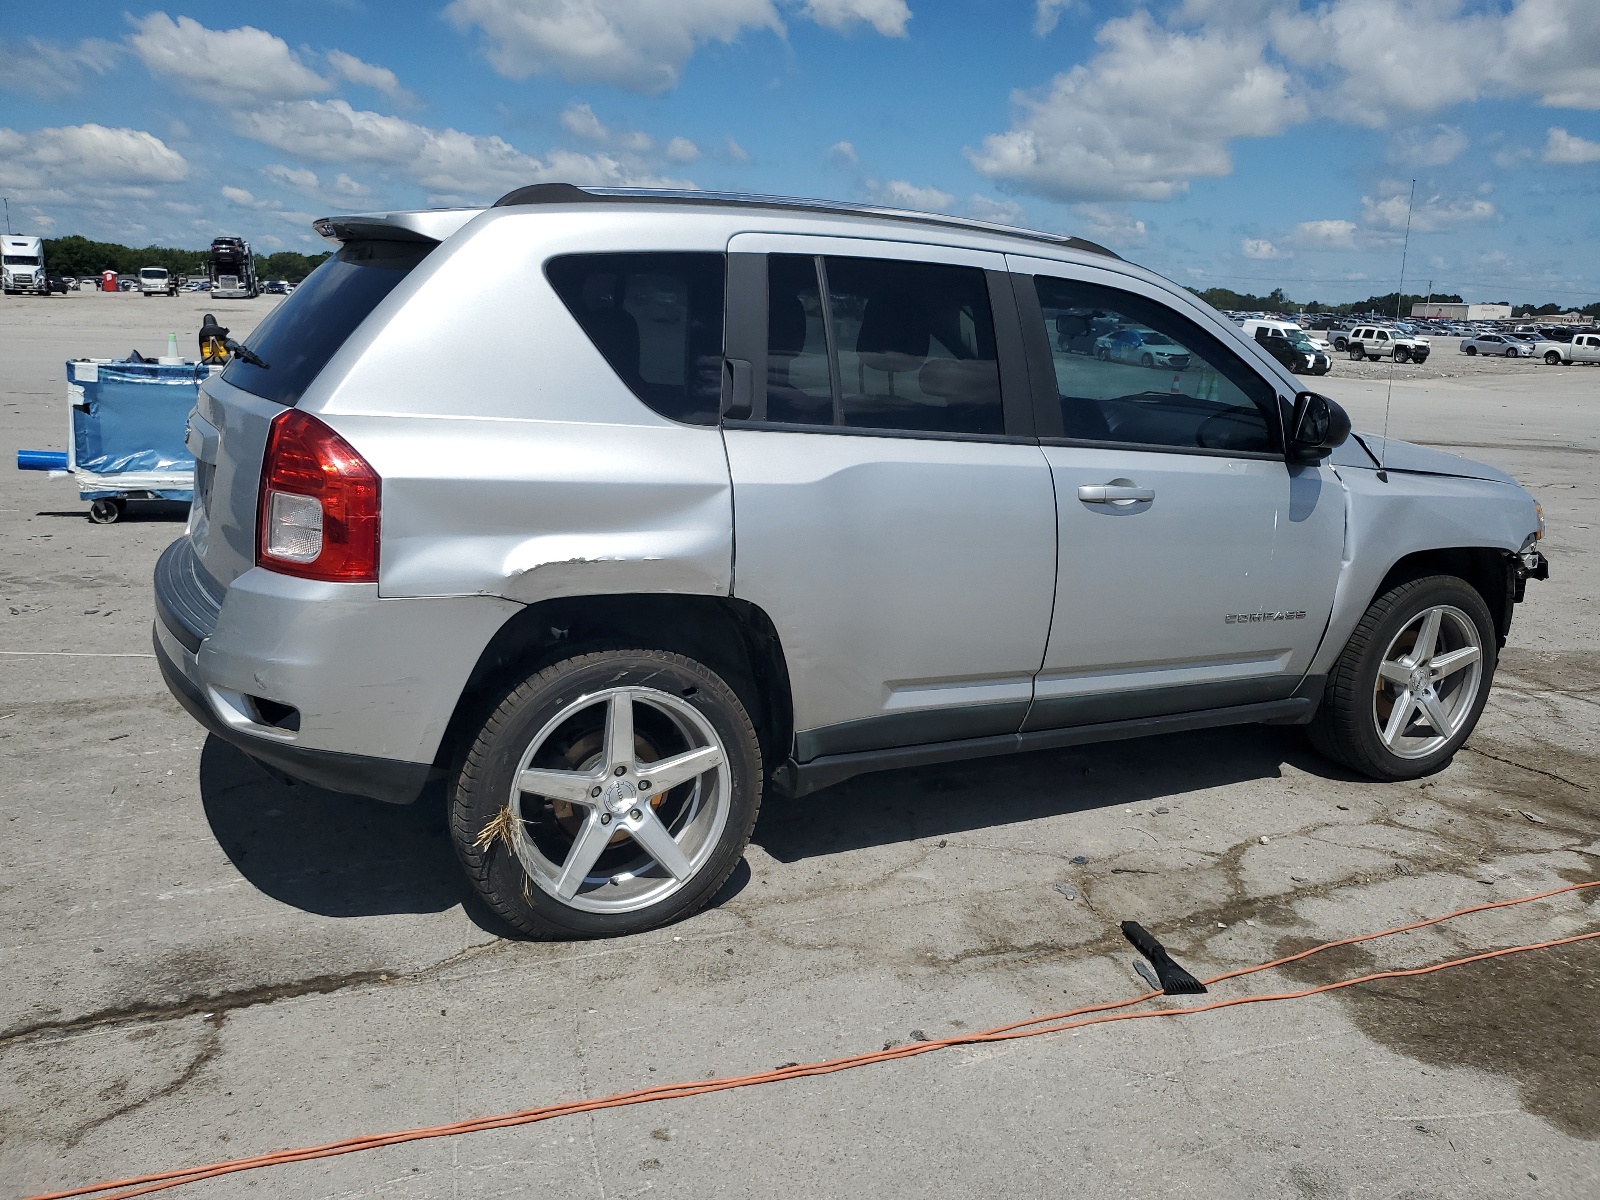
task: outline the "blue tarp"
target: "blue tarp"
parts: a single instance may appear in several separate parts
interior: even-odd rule
[[[194,459],[185,445],[188,412],[195,407],[199,384],[208,377],[208,367],[198,364],[114,363],[67,363],[68,379],[83,391],[81,400],[74,404],[72,415],[74,462],[84,494],[110,494],[118,487],[118,476],[141,476],[127,481],[131,488],[166,491],[192,489]],[[92,483],[82,477],[85,472],[95,477]]]

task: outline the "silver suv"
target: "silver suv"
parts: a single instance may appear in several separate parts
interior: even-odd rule
[[[513,192],[491,208],[335,217],[317,224],[343,247],[260,325],[225,371],[205,384],[188,433],[198,464],[190,528],[157,565],[155,643],[169,687],[201,724],[263,763],[328,788],[405,803],[444,781],[456,850],[472,882],[505,920],[532,937],[630,933],[705,905],[739,861],[766,789],[794,797],[863,772],[1237,723],[1305,724],[1324,753],[1379,780],[1411,779],[1443,764],[1474,729],[1525,578],[1545,575],[1536,503],[1506,474],[1438,451],[1349,435],[1349,420],[1189,292],[1088,242],[946,218],[798,201],[538,186]],[[1134,330],[1187,352],[1158,371],[1095,353],[1102,330]]]

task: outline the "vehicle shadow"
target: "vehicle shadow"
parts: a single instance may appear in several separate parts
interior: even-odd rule
[[[1313,752],[1298,728],[1237,726],[863,775],[799,799],[768,797],[751,840],[781,862],[1109,807],[1138,805],[1177,798],[1189,792],[1281,776],[1284,763],[1322,778],[1348,780],[1357,778]]]
[[[186,522],[189,516],[190,504],[184,501],[152,500],[131,500],[126,502],[126,506],[118,524],[153,522],[177,523]],[[38,517],[71,518],[88,521],[88,501],[80,508],[69,510],[42,510],[34,513]]]
[[[200,791],[206,817],[221,848],[240,873],[257,889],[276,900],[308,912],[335,917],[441,912],[464,902],[467,889],[450,844],[442,802],[395,805],[282,780],[221,739],[209,736],[200,757]]]

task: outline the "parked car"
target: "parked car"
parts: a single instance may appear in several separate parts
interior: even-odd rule
[[[1139,365],[1144,367],[1183,371],[1189,366],[1191,356],[1187,349],[1159,332],[1146,329],[1125,328],[1098,338],[1095,343],[1095,354],[1098,359]]]
[[[74,281],[62,276],[50,276],[48,280],[49,291],[53,293],[65,294],[76,286]]]
[[[1533,343],[1514,337],[1510,334],[1487,332],[1461,340],[1460,352],[1469,356],[1484,355],[1496,355],[1510,358],[1521,357],[1532,357],[1534,353]]]
[[[1600,334],[1590,333],[1580,333],[1574,335],[1569,343],[1549,343],[1543,354],[1543,359],[1548,365],[1567,364],[1591,364],[1600,363]]]
[[[1253,333],[1258,344],[1293,373],[1327,374],[1331,366],[1331,361],[1327,354],[1318,349],[1302,331],[1293,327],[1287,332],[1264,323],[1252,323],[1256,326]]]
[[[513,191],[490,208],[323,218],[317,232],[343,244],[201,389],[187,435],[198,462],[190,525],[155,567],[156,656],[172,694],[214,735],[280,771],[335,790],[406,802],[437,781],[448,789],[450,836],[470,883],[510,926],[537,938],[625,934],[682,917],[707,903],[738,863],[764,793],[799,795],[863,772],[1250,721],[1306,724],[1324,754],[1377,780],[1415,779],[1438,769],[1473,732],[1526,579],[1546,577],[1539,506],[1504,472],[1432,448],[1349,435],[1349,419],[1191,293],[1088,242],[915,214],[687,193],[595,193],[551,183]],[[1171,383],[1051,346],[1056,317],[1098,311],[1192,358]]]
[[[1426,339],[1412,336],[1392,327],[1376,326],[1359,326],[1350,332],[1345,340],[1349,357],[1353,360],[1391,357],[1396,362],[1425,362],[1431,350],[1431,345]]]

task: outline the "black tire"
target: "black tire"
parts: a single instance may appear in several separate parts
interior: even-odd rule
[[[453,780],[450,814],[451,837],[468,879],[492,909],[515,930],[534,939],[571,939],[633,934],[684,918],[701,909],[724,883],[742,858],[759,810],[763,787],[761,752],[753,724],[735,691],[711,669],[680,654],[630,647],[580,654],[538,670],[509,692],[483,722]],[[679,696],[708,720],[725,750],[731,784],[725,825],[712,850],[695,873],[661,901],[627,912],[591,912],[572,907],[533,881],[506,837],[487,832],[504,813],[518,763],[541,729],[572,703],[589,694],[618,687],[647,687]]]
[[[1421,578],[1393,587],[1371,603],[1329,674],[1320,707],[1306,731],[1318,752],[1347,768],[1381,781],[1398,781],[1422,777],[1442,767],[1471,735],[1489,695],[1497,659],[1497,639],[1493,619],[1480,593],[1459,577],[1436,575]],[[1461,728],[1440,748],[1423,758],[1403,758],[1385,746],[1373,719],[1372,702],[1383,654],[1395,636],[1423,610],[1442,604],[1450,604],[1467,615],[1476,627],[1483,661],[1477,694]]]
[[[1351,343],[1349,346],[1349,358],[1353,361],[1363,361],[1366,357],[1363,344],[1359,343]]]
[[[88,513],[88,517],[91,522],[99,524],[110,524],[118,522],[123,516],[125,511],[125,502],[119,498],[102,498],[92,501]]]
[[[1154,367],[1155,363],[1152,355],[1147,353],[1141,356],[1140,362],[1141,366],[1148,369]]]
[[[1407,348],[1402,346],[1394,348],[1394,357],[1397,362],[1404,363],[1409,362],[1412,356],[1411,351]]]
[[[1348,340],[1343,337],[1336,337],[1333,342],[1333,348],[1337,351],[1343,351],[1348,349]]]
[[[1545,352],[1544,360],[1547,365],[1559,365],[1562,361],[1560,353],[1554,350]]]
[[[1504,355],[1507,358],[1515,358],[1520,356],[1516,347],[1508,347]]]
[[[1478,352],[1476,346],[1468,345],[1470,346],[1465,347],[1464,351],[1467,356],[1476,356]]]
[[[1102,347],[1096,350],[1096,356],[1099,361],[1110,361],[1110,353],[1108,349]]]

